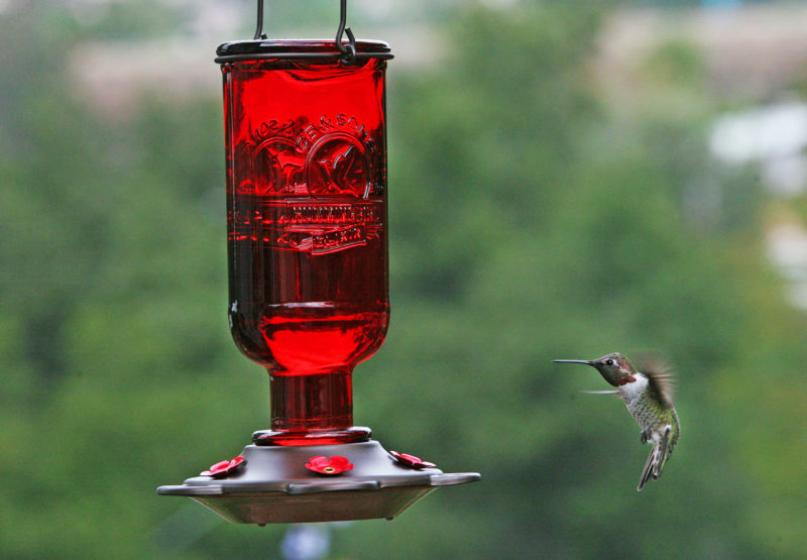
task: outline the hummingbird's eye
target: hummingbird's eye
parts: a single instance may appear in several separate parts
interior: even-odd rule
[[[614,360],[612,359],[607,359],[605,363],[609,366],[613,366],[614,364]]]

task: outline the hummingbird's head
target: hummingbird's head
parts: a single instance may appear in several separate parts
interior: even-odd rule
[[[607,354],[595,360],[554,360],[555,363],[569,363],[589,365],[595,368],[610,385],[615,386],[620,386],[635,381],[634,375],[636,372],[629,360],[621,353],[616,352]]]

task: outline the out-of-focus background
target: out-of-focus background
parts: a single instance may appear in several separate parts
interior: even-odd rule
[[[218,67],[212,61],[218,42],[252,36],[255,2],[215,0],[80,0],[48,1],[1,0],[0,19],[0,557],[9,559],[84,558],[256,559],[569,558],[803,559],[807,551],[807,8],[806,2],[618,2],[359,0],[350,1],[349,22],[360,37],[388,39],[398,57],[389,66],[389,95],[392,325],[384,349],[355,372],[356,417],[389,446],[436,460],[447,470],[480,470],[483,483],[436,493],[395,520],[263,529],[226,523],[189,500],[155,496],[156,485],[176,482],[239,450],[254,429],[266,427],[268,382],[265,373],[238,353],[227,333],[223,137]],[[621,402],[580,392],[605,387],[596,372],[553,366],[552,357],[593,357],[613,350],[662,352],[676,365],[683,437],[662,479],[638,494],[633,490],[647,452]],[[267,30],[271,37],[333,36],[339,7],[336,0],[269,1]]]

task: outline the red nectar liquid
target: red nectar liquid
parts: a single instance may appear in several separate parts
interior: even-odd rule
[[[389,318],[387,245],[386,166],[384,115],[384,61],[371,58],[350,66],[338,62],[287,60],[242,61],[223,64],[228,171],[229,314],[232,336],[242,353],[268,369],[272,382],[272,429],[259,443],[286,445],[340,443],[368,437],[369,430],[352,428],[351,372],[356,365],[372,356],[383,342]]]

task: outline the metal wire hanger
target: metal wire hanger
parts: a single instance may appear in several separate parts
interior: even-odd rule
[[[354,62],[356,58],[357,50],[355,37],[350,27],[346,27],[347,13],[347,0],[340,0],[340,19],[338,28],[335,39],[335,45],[342,55],[342,60],[348,63]],[[264,32],[264,0],[257,0],[257,22],[254,40],[264,40],[269,37]],[[347,35],[348,41],[344,43],[344,35]]]

